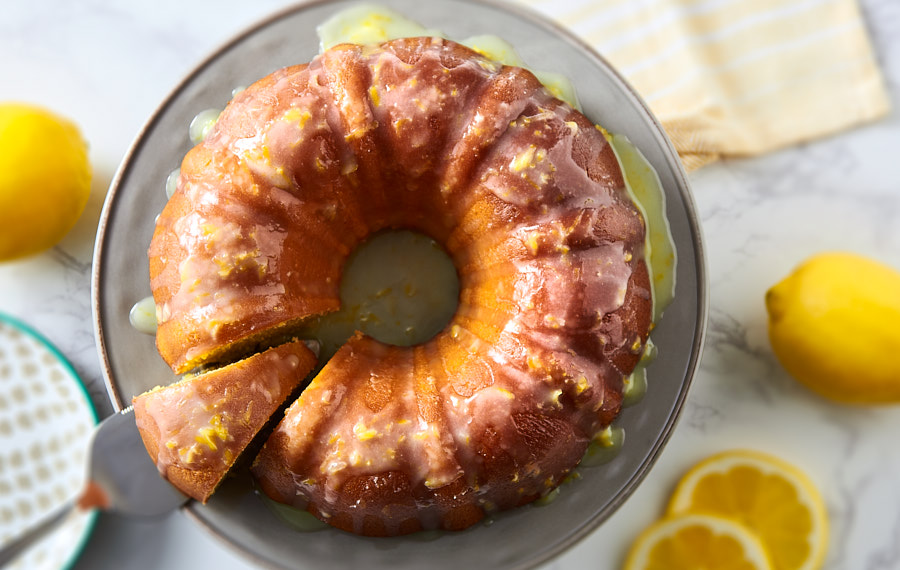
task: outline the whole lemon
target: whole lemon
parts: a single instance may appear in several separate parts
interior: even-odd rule
[[[58,243],[73,226],[83,211],[90,193],[91,170],[87,154],[87,146],[78,129],[73,123],[48,111],[31,105],[16,103],[1,103],[0,108],[0,260],[14,259],[43,251]]]
[[[851,253],[823,253],[810,258],[767,292],[765,300],[769,318],[769,337],[776,356],[793,377],[811,389],[838,402],[865,404],[900,402],[900,273],[876,261]]]

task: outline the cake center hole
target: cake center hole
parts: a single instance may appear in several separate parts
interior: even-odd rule
[[[341,285],[341,308],[338,312],[325,315],[309,325],[302,336],[317,339],[321,343],[320,362],[326,361],[358,330],[384,343],[400,346],[410,346],[428,341],[447,325],[457,309],[459,296],[459,281],[453,261],[434,240],[420,233],[402,230],[378,233],[365,242],[350,255],[344,269]]]

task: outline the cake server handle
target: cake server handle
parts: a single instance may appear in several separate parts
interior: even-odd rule
[[[0,548],[0,568],[4,567],[18,557],[18,555],[56,528],[67,519],[75,509],[75,502],[72,501],[60,508],[54,513],[39,524]]]
[[[72,513],[96,508],[131,515],[155,516],[169,512],[183,505],[189,499],[160,476],[155,464],[146,451],[135,421],[133,410],[129,407],[104,419],[95,429],[91,437],[88,453],[86,484],[79,497],[62,507],[42,522],[0,548],[0,567],[6,565],[31,545],[64,522]]]

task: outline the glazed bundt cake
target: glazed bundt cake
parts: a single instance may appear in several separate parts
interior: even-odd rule
[[[315,356],[301,340],[278,346],[221,368],[188,377],[177,383],[152,390],[133,398],[135,420],[145,446],[164,478],[190,497],[205,503],[256,436],[296,390],[315,365]]]
[[[551,491],[577,464],[591,439],[614,419],[622,405],[623,381],[640,359],[651,324],[651,289],[644,257],[644,220],[625,191],[622,171],[602,129],[552,95],[526,70],[496,63],[457,43],[437,38],[407,38],[372,46],[343,44],[327,50],[308,64],[285,68],[248,87],[227,106],[209,136],[184,158],[178,189],[160,216],[150,251],[151,282],[160,319],[157,341],[161,355],[177,373],[251,352],[318,315],[338,309],[342,268],[350,252],[377,231],[404,228],[428,234],[444,247],[456,265],[460,283],[459,308],[447,327],[431,340],[414,347],[391,346],[358,334],[336,353],[289,408],[251,467],[261,489],[275,500],[303,508],[338,528],[368,535],[396,535],[429,528],[463,529],[492,511],[524,504]]]

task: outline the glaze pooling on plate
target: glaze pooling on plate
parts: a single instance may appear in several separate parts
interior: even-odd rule
[[[98,419],[80,380],[70,365],[52,345],[24,324],[0,313],[0,545],[22,533],[75,497],[84,486],[88,441]],[[79,512],[74,513],[57,529],[19,557],[9,568],[25,570],[57,569],[73,563],[94,526],[96,512]]]
[[[461,39],[449,36],[440,30],[428,28],[387,7],[377,4],[359,4],[338,12],[319,25],[316,30],[320,40],[320,53],[325,50],[341,43],[367,44],[372,45],[394,39],[424,36],[452,39],[472,49],[490,59],[504,64],[529,69],[554,96],[570,104],[573,108],[581,110],[575,90],[571,82],[565,75],[549,71],[535,69],[528,66],[509,42],[494,34],[481,34]]]

